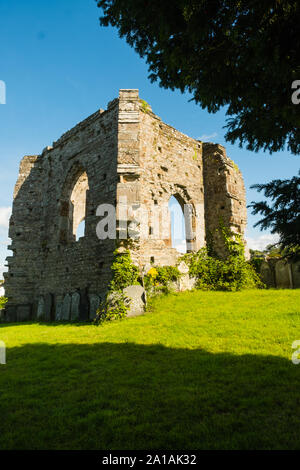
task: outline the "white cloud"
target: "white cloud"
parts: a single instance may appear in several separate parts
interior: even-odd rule
[[[207,135],[205,134],[199,137],[199,140],[202,141],[209,141],[210,139],[214,139],[218,135],[215,131],[213,134]]]
[[[0,207],[0,228],[5,228],[6,230],[9,226],[9,221],[11,214],[11,207]]]
[[[264,234],[255,238],[247,236],[245,237],[249,248],[255,250],[263,251],[268,245],[277,243],[279,240],[279,235],[275,234]]]

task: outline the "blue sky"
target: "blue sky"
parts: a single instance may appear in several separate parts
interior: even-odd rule
[[[167,123],[192,137],[221,143],[226,146],[228,155],[238,164],[244,175],[248,202],[259,197],[255,191],[248,189],[251,184],[268,181],[274,178],[290,178],[298,172],[299,158],[286,152],[271,155],[261,152],[256,154],[226,143],[224,137],[225,111],[210,115],[188,100],[190,96],[162,89],[148,80],[147,64],[118,36],[116,29],[99,27],[100,12],[94,0],[53,0],[49,2],[35,0],[23,1],[0,0],[0,79],[6,83],[7,90],[6,105],[0,104],[0,267],[5,263],[7,238],[7,220],[12,201],[13,188],[18,174],[19,162],[24,155],[40,153],[45,146],[49,145],[67,130],[99,108],[105,108],[108,102],[117,96],[119,88],[139,88],[141,97],[151,104],[153,111]],[[247,235],[251,244],[259,246],[264,242],[261,231],[252,228],[256,219],[249,213]]]

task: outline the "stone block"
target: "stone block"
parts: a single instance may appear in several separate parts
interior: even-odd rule
[[[127,286],[123,291],[123,292],[130,300],[130,308],[127,314],[127,317],[132,317],[137,316],[143,314],[145,309],[146,303],[146,294],[145,290],[142,286],[138,285]]]

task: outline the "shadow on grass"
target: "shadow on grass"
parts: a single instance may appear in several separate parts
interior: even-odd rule
[[[15,323],[11,322],[0,322],[0,330],[2,326],[4,328],[11,327],[18,327],[31,326],[38,325],[47,327],[64,326],[92,326],[90,325],[98,326],[94,324],[92,320],[90,321],[77,322],[65,321],[59,321],[61,322],[55,321],[51,322],[39,321],[16,322]]]
[[[31,344],[9,349],[7,355],[7,364],[0,366],[0,408],[1,424],[0,449],[202,449],[299,449],[300,367],[293,365],[291,361],[273,356],[244,355],[236,356],[229,353],[213,354],[203,350],[173,349],[158,345],[143,345],[128,343],[97,343],[89,345],[51,345],[42,344]]]

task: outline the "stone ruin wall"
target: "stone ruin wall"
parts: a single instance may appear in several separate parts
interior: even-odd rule
[[[190,226],[196,235],[187,240],[189,250],[197,250],[205,245],[208,234],[214,239],[214,247],[221,257],[225,254],[224,245],[217,231],[221,220],[228,226],[243,235],[246,224],[245,190],[241,173],[236,166],[226,155],[225,149],[221,145],[206,144],[186,136],[163,122],[152,111],[149,105],[139,99],[138,90],[120,90],[119,99],[112,100],[106,111],[100,110],[73,128],[40,155],[24,157],[21,163],[19,178],[15,188],[13,209],[9,233],[13,255],[7,259],[9,270],[5,277],[6,294],[9,300],[6,311],[6,320],[17,321],[38,318],[49,320],[90,319],[94,316],[100,297],[104,296],[111,278],[111,264],[116,240],[98,240],[95,229],[100,218],[95,213],[100,204],[117,205],[118,228],[119,237],[124,225],[122,218],[122,206],[124,197],[137,208],[143,205],[151,212],[155,206],[168,202],[171,196],[175,196],[181,205],[190,204],[193,209],[190,218]],[[166,239],[155,239],[151,234],[151,217],[143,229],[150,234],[149,239],[136,241],[132,248],[132,257],[141,270],[152,263],[162,265],[175,264],[179,254],[171,245],[171,235]],[[85,218],[85,236],[75,242],[73,226],[77,226],[83,217],[83,211]],[[86,192],[86,207],[80,202]]]
[[[190,250],[196,250],[205,245],[204,208],[204,195],[202,161],[202,144],[162,122],[160,118],[154,114],[148,104],[140,103],[137,91],[134,97],[131,93],[127,114],[127,123],[122,125],[123,133],[128,136],[128,140],[124,146],[127,150],[130,141],[136,142],[138,151],[134,155],[125,151],[119,155],[119,171],[124,171],[118,186],[118,197],[126,197],[132,203],[141,203],[149,215],[148,226],[143,229],[150,235],[146,240],[141,240],[134,254],[140,266],[149,266],[150,262],[160,265],[170,265],[175,264],[179,253],[172,247],[170,231],[168,239],[158,238],[152,218],[156,209],[163,206],[167,207],[170,197],[175,196],[180,205],[191,204],[197,206],[199,213],[194,214],[194,230],[197,226],[197,234],[195,239],[188,241]],[[137,111],[130,111],[130,106],[134,100]],[[161,216],[159,229],[161,234],[163,221]],[[134,112],[136,112],[136,122],[134,122]]]
[[[223,224],[231,229],[231,231],[241,235],[243,240],[247,222],[246,196],[244,183],[242,175],[236,164],[227,156],[225,148],[219,144],[203,143],[203,157],[204,171],[203,171],[205,190],[205,209],[206,231],[206,241],[212,243],[214,249],[220,256],[224,255],[224,241],[220,230],[220,224]],[[245,241],[246,252],[246,256],[249,257],[247,248]]]
[[[114,246],[114,240],[98,240],[96,233],[96,226],[99,220],[95,213],[99,204],[108,203],[116,205],[117,163],[118,106],[116,101],[105,112],[99,111],[62,136],[52,147],[47,147],[41,155],[24,157],[20,166],[20,173],[14,195],[13,213],[11,217],[9,235],[12,240],[11,248],[14,256],[7,258],[9,269],[5,277],[5,289],[9,300],[7,310],[8,316],[19,320],[38,316],[38,299],[43,296],[46,303],[46,318],[59,319],[65,295],[79,293],[82,305],[80,307],[82,318],[88,318],[93,296],[104,293],[111,277],[110,268]],[[70,209],[70,200],[75,183],[85,172],[87,176],[89,189],[86,194],[86,236],[75,242],[69,226]],[[72,299],[67,298],[65,302],[67,308]]]

